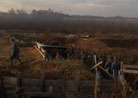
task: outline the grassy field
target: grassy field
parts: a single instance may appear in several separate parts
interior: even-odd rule
[[[103,56],[116,56],[122,61],[126,64],[134,65],[138,65],[138,36],[131,35],[111,34],[103,35],[105,34],[96,34],[92,37],[86,40],[82,38],[78,37],[69,38],[68,35],[60,34],[61,33],[56,34],[52,34],[46,33],[37,34],[29,33],[31,34],[25,33],[21,33],[17,32],[19,33],[0,33],[0,71],[6,76],[12,76],[16,77],[18,72],[21,71],[23,75],[23,77],[32,78],[40,78],[40,74],[43,72],[46,72],[46,78],[49,79],[59,79],[61,78],[61,74],[64,70],[65,71],[67,80],[72,80],[76,79],[76,73],[79,72],[80,74],[80,79],[83,80],[90,80],[95,78],[93,73],[90,70],[90,66],[86,64],[87,65],[83,65],[81,61],[80,54],[81,51],[86,51],[89,56],[93,51],[94,51]],[[62,60],[45,61],[39,53],[34,47],[34,41],[37,41],[52,45],[59,45],[67,47],[70,49],[70,47],[73,43],[74,47],[74,53],[73,60],[64,59]],[[20,56],[23,63],[21,66],[15,59],[13,67],[10,65],[9,58],[11,49],[11,45],[9,42],[10,37],[14,37],[13,36],[18,39],[17,42],[19,44],[20,48]],[[128,74],[126,79],[127,79],[129,86],[130,84],[133,88],[135,82],[137,79],[137,75]],[[133,93],[128,95],[136,96],[136,91],[131,90],[130,92]],[[120,96],[118,92],[118,97],[115,98],[120,98],[121,94]],[[121,90],[117,89],[117,92]],[[115,93],[115,97],[116,96],[116,91]],[[136,97],[131,97],[134,98],[138,98]],[[101,49],[100,53],[99,49]]]
[[[105,34],[96,34],[92,37],[87,40],[85,40],[82,38],[75,37],[73,38],[66,37],[69,35],[59,34],[61,33],[55,34],[45,33],[37,34],[29,33],[31,34],[25,33],[21,33],[17,32],[19,33],[9,33],[1,34],[0,39],[0,49],[1,47],[0,56],[0,68],[2,72],[6,75],[9,75],[16,76],[16,73],[21,70],[24,74],[25,77],[39,77],[41,71],[42,72],[47,72],[56,73],[54,72],[60,73],[64,70],[66,71],[67,75],[67,79],[74,79],[77,71],[81,72],[81,78],[84,79],[89,79],[93,78],[93,74],[89,71],[89,66],[83,65],[82,64],[80,60],[80,51],[85,51],[89,54],[91,54],[93,50],[94,51],[95,51],[101,55],[110,56],[116,56],[126,64],[137,65],[138,63],[138,45],[137,40],[138,42],[138,36],[131,35],[111,34],[103,35]],[[43,59],[36,49],[33,46],[33,41],[37,41],[47,43],[45,44],[60,45],[67,47],[70,47],[73,43],[75,47],[74,52],[75,52],[74,56],[74,59],[71,61],[64,59],[66,60],[56,60],[47,62],[43,60]],[[15,63],[13,67],[10,66],[10,63],[8,59],[10,54],[10,47],[9,38],[13,36],[14,36],[18,39],[17,42],[20,46],[21,52],[20,56],[24,64],[20,66],[17,61],[14,61]],[[57,76],[53,74],[53,78],[55,78],[59,77],[57,73]],[[99,49],[101,49],[100,53]]]
[[[0,56],[0,68],[3,74],[7,76],[16,76],[18,72],[18,71],[22,71],[24,77],[40,78],[39,77],[41,72],[46,72],[51,74],[53,79],[57,79],[60,78],[60,75],[64,69],[65,73],[66,72],[67,79],[75,79],[76,77],[76,72],[78,72],[78,70],[81,74],[80,78],[84,80],[88,79],[92,79],[93,78],[93,74],[91,74],[91,73],[87,67],[81,64],[80,60],[71,60],[73,61],[66,60],[62,60],[44,61],[44,60],[37,50],[33,46],[20,46],[21,52],[20,56],[22,61],[23,61],[23,64],[21,65],[15,60],[14,59],[14,64],[15,65],[11,66],[8,58],[9,58],[10,52],[10,46],[11,46],[8,40],[8,38],[4,38],[0,37],[0,49],[1,47]],[[51,76],[50,76],[46,78],[51,78]]]

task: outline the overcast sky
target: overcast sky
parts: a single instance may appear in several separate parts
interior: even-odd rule
[[[138,17],[138,0],[0,0],[0,11],[7,11],[12,8],[17,9],[23,9],[27,11],[29,11],[33,9],[46,9],[50,8],[56,11],[65,13],[69,14],[82,15],[89,15],[106,16],[117,16],[134,17]]]

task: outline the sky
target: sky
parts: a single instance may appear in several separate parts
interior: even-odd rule
[[[138,0],[0,0],[0,11],[7,11],[11,9],[11,8],[18,9],[22,9],[26,11],[31,11],[33,9],[43,9],[41,10],[49,9],[49,8],[54,10],[55,11],[61,12],[72,15],[86,15],[103,16],[108,16],[106,17],[112,16],[116,16],[133,17],[138,17]]]

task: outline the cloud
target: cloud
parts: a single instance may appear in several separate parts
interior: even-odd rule
[[[84,3],[86,4],[80,3],[76,3],[78,4],[73,4],[74,7],[81,7],[79,8],[84,7],[89,7],[100,6],[92,3]]]

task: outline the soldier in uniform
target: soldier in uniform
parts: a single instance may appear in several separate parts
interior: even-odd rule
[[[19,46],[18,45],[12,37],[10,40],[10,41],[12,45],[12,53],[10,57],[11,66],[12,65],[14,64],[12,63],[14,59],[17,59],[20,63],[21,65],[22,63],[19,57],[19,51],[20,53],[19,48]]]
[[[114,57],[114,60],[112,64],[111,69],[113,73],[113,77],[114,76],[116,80],[118,80],[118,76],[120,68],[120,64],[117,58],[118,57]]]
[[[111,67],[111,66],[113,62],[113,61],[112,57],[108,56],[106,62],[104,66],[104,68],[108,70],[108,72],[112,74]]]
[[[82,63],[85,64],[86,64],[86,53],[83,51],[82,50],[81,55]]]
[[[60,52],[57,52],[56,55],[56,59],[59,60],[63,59],[63,57]]]

